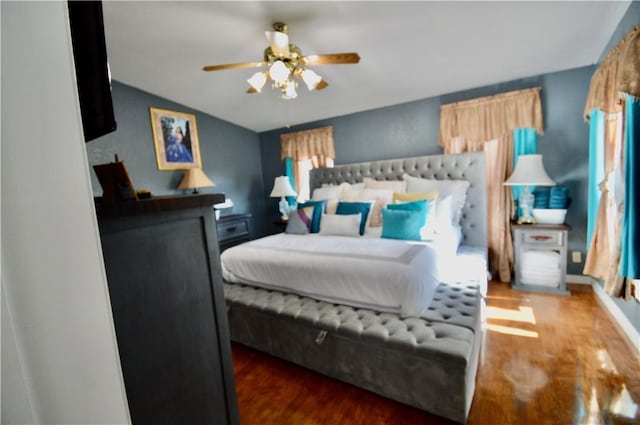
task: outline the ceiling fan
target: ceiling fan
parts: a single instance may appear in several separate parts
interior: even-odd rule
[[[295,45],[289,43],[288,28],[286,23],[276,22],[273,26],[273,31],[264,31],[270,45],[265,49],[263,61],[204,66],[203,71],[214,71],[227,69],[267,67],[267,69],[258,72],[247,80],[250,86],[246,93],[260,93],[268,80],[272,81],[272,88],[281,90],[283,99],[293,99],[297,97],[296,88],[298,84],[296,79],[302,80],[307,86],[309,90],[320,90],[327,87],[328,83],[312,70],[305,66],[340,64],[354,64],[359,62],[360,58],[357,53],[340,53],[303,56],[299,48]]]

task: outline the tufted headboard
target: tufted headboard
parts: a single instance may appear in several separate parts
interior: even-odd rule
[[[465,245],[487,247],[487,213],[485,160],[483,151],[450,155],[434,155],[376,161],[339,165],[332,168],[325,168],[315,169],[310,172],[310,189],[312,190],[324,184],[357,183],[362,181],[365,176],[379,180],[401,180],[404,173],[416,177],[442,180],[447,179],[468,180],[470,184],[460,223]]]

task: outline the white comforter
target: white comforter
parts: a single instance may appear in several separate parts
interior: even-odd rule
[[[282,233],[249,242],[226,250],[221,256],[223,278],[228,281],[281,290],[332,302],[396,313],[408,316],[419,316],[429,307],[439,281],[437,252],[429,243],[392,240],[344,237],[340,236],[296,235]]]

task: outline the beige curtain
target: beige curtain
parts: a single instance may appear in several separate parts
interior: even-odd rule
[[[332,167],[335,155],[332,125],[314,129],[295,132],[291,133],[281,134],[281,161],[288,157],[292,158],[294,167],[294,178],[299,202],[309,198],[308,175],[309,169],[318,168]]]
[[[588,98],[585,107],[585,117],[587,121],[592,110],[596,108],[606,113],[604,161],[605,169],[605,178],[599,185],[601,195],[596,224],[585,262],[584,273],[603,280],[605,290],[610,296],[628,298],[633,291],[633,286],[640,282],[623,279],[619,274],[621,217],[623,205],[616,202],[613,189],[613,181],[615,173],[625,171],[618,171],[616,165],[620,164],[624,150],[622,144],[623,136],[622,132],[624,115],[623,104],[620,100],[621,94],[628,94],[640,98],[640,26],[636,26],[610,52],[592,77]]]
[[[513,263],[513,249],[510,223],[515,211],[512,198],[512,191],[503,184],[513,170],[513,131],[518,128],[534,128],[539,134],[543,133],[540,88],[533,88],[441,106],[439,142],[446,154],[459,153],[467,151],[484,151],[487,164],[487,182],[489,265],[491,273],[502,281],[510,282]]]

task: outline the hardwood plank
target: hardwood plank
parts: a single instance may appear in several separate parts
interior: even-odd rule
[[[571,297],[512,290],[507,283],[491,282],[488,299],[488,317],[474,397],[467,425],[506,424],[640,424],[640,358],[629,346],[625,338],[598,302],[589,286],[570,285]],[[421,424],[448,425],[452,422],[335,380],[237,344],[233,344],[234,367],[241,421],[242,425],[325,424]]]

